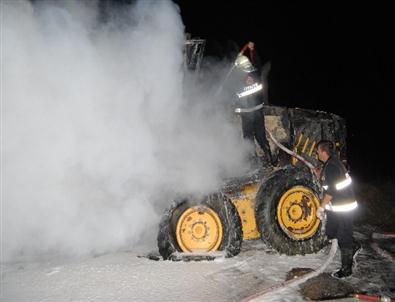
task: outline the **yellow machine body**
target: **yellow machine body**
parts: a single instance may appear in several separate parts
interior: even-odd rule
[[[256,194],[259,188],[258,182],[253,184],[249,184],[244,186],[237,196],[232,196],[231,200],[236,207],[242,223],[243,237],[244,240],[252,239],[256,239],[260,238],[260,234],[257,225],[255,215],[255,200]]]

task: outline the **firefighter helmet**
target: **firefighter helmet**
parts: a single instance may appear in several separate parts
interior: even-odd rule
[[[251,63],[247,56],[242,55],[238,55],[237,59],[236,57],[235,66],[237,67],[243,71],[246,72],[251,72],[255,70],[255,69]]]

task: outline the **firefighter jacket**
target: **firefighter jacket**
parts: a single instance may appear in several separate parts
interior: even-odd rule
[[[263,107],[264,103],[263,96],[263,86],[259,78],[257,71],[252,71],[250,72],[241,72],[240,77],[240,82],[241,84],[236,91],[236,96],[235,94],[236,102],[236,107],[235,112],[240,114],[244,113],[253,112],[259,110]]]
[[[338,212],[347,212],[352,210],[357,207],[357,202],[355,199],[354,192],[352,186],[352,180],[344,166],[337,156],[331,155],[324,165],[321,174],[321,180],[323,189],[325,193],[332,196],[332,200],[326,207],[326,209],[331,211]]]

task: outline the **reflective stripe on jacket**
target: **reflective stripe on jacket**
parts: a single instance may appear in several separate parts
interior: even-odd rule
[[[331,211],[338,212],[347,212],[352,210],[356,208],[358,204],[355,198],[353,189],[352,184],[352,180],[346,169],[340,160],[333,154],[327,161],[324,166],[322,170],[321,177],[322,185],[324,192],[332,196],[331,203],[326,206],[326,209]]]

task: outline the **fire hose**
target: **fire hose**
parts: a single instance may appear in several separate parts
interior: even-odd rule
[[[245,44],[239,53],[239,55],[243,55],[247,48],[249,48],[250,58],[252,64],[254,60],[253,57],[253,48],[252,50],[249,46],[251,42],[249,42]]]
[[[279,283],[265,289],[264,290],[243,299],[242,302],[253,301],[257,302],[258,301],[263,301],[265,295],[274,293],[288,287],[294,287],[299,285],[307,281],[307,280],[317,276],[323,272],[326,268],[332,261],[336,253],[337,249],[337,239],[333,239],[330,251],[329,256],[324,264],[316,270],[302,276],[286,281]]]
[[[333,238],[331,249],[327,261],[317,270],[300,277],[279,283],[274,285],[246,298],[242,300],[242,302],[259,301],[263,301],[264,297],[268,294],[272,294],[288,287],[294,287],[322,273],[329,264],[333,259],[336,253],[337,247],[337,240]],[[395,299],[387,296],[380,296],[376,295],[362,294],[358,293],[351,296],[360,300],[382,302],[395,302]],[[373,233],[371,238],[386,239],[390,239],[395,238],[395,233]],[[395,259],[392,254],[391,260],[394,261]]]
[[[287,148],[276,140],[269,130],[265,132],[268,133],[269,137],[277,147],[278,147],[288,154],[296,158],[302,162],[308,167],[312,170],[315,169],[315,166],[304,158],[295,152]]]
[[[384,302],[395,302],[395,299],[385,296],[380,296],[364,294],[356,294],[355,293],[354,298],[361,300],[369,301]]]

